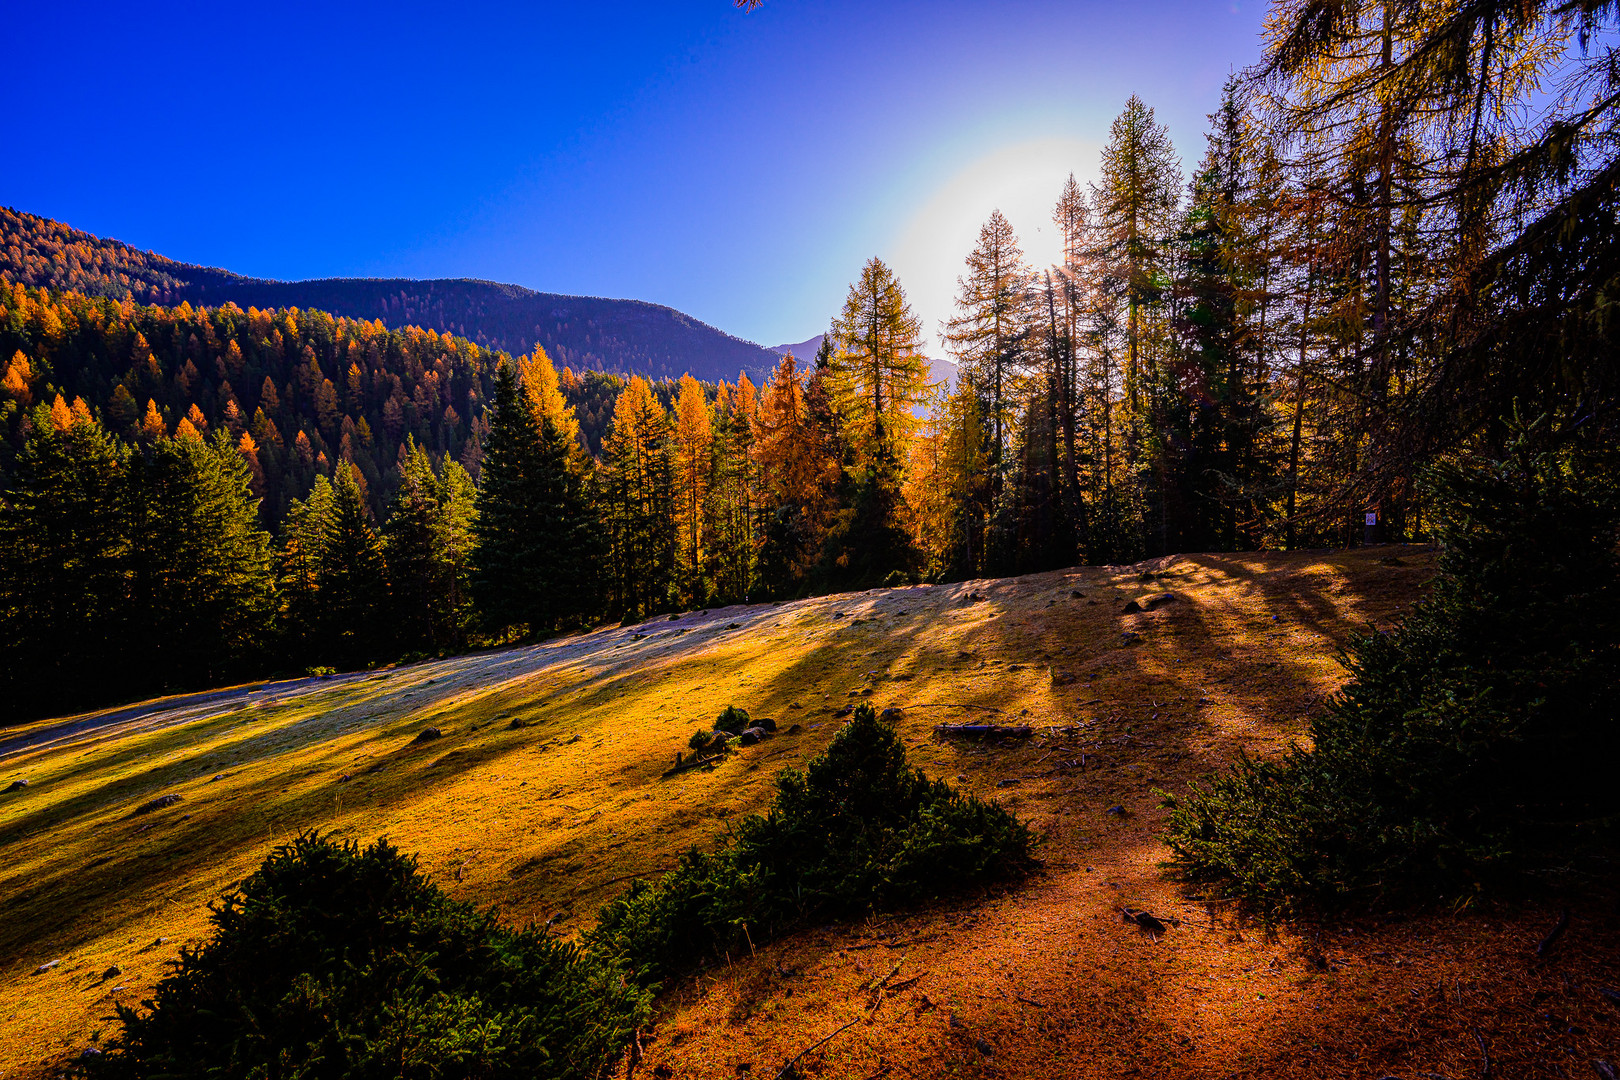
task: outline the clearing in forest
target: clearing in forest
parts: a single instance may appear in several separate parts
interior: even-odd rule
[[[1340,553],[1186,555],[1145,563],[727,608],[382,672],[237,688],[12,729],[0,736],[0,790],[0,843],[0,1076],[38,1076],[116,1032],[111,1005],[144,998],[181,947],[204,934],[208,903],[254,869],[273,845],[313,826],[353,840],[388,835],[454,896],[573,936],[633,877],[667,868],[680,848],[723,843],[730,819],[766,804],[774,771],[823,750],[855,701],[896,708],[913,763],[971,793],[1000,799],[1045,835],[1042,871],[1010,889],[891,917],[800,932],[672,987],[646,1044],[643,1069],[660,1076],[775,1076],[785,1060],[838,1031],[797,1063],[811,1076],[1303,1076],[1441,1074],[1579,1075],[1618,1046],[1620,1012],[1598,989],[1620,985],[1620,939],[1601,915],[1612,904],[1588,893],[1519,906],[1273,929],[1242,923],[1227,906],[1202,902],[1164,876],[1160,797],[1246,753],[1272,756],[1305,733],[1305,716],[1342,682],[1335,650],[1360,628],[1391,623],[1432,573],[1432,553],[1396,547]],[[777,722],[778,734],[711,767],[666,775],[692,734],[730,703]],[[965,720],[1028,724],[1034,737],[990,744],[934,738],[935,724]],[[1562,905],[1571,909],[1570,931],[1536,956]],[[1121,909],[1149,912],[1163,925],[1126,923]]]

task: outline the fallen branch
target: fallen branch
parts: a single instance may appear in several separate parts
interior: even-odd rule
[[[1491,1061],[1485,1039],[1477,1027],[1473,1027],[1473,1034],[1479,1047],[1482,1056],[1481,1077],[1485,1080],[1489,1080],[1491,1073]]]
[[[1550,932],[1544,937],[1537,947],[1535,952],[1536,958],[1544,958],[1551,948],[1567,929],[1570,919],[1570,912],[1566,907],[1562,912],[1557,922]]]
[[[881,979],[875,981],[869,980],[859,988],[863,991],[880,988],[892,978],[901,968],[903,961],[896,963],[892,969]]]
[[[797,1075],[797,1063],[808,1054],[825,1044],[835,1037],[861,1021],[865,1015],[864,1011],[862,1015],[857,1017],[833,1032],[801,1051],[794,1057],[785,1062],[784,1066],[776,1075],[775,1080],[784,1080]]]
[[[1020,995],[1015,995],[1016,999],[1021,1002],[1038,1008],[1045,1008],[1044,1004]]]
[[[685,760],[662,773],[660,778],[664,778],[708,764],[720,761],[726,757],[725,752],[707,756],[700,756],[694,755],[692,759]]]

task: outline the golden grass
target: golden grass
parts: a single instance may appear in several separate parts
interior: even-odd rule
[[[671,989],[646,1057],[682,1076],[773,1075],[783,1060],[854,1017],[864,1020],[804,1061],[817,1076],[1359,1074],[1411,1054],[1459,1076],[1475,1044],[1380,1036],[1380,1008],[1438,1009],[1415,988],[1471,981],[1460,1009],[1493,978],[1533,986],[1487,944],[1520,929],[1444,919],[1323,939],[1298,930],[1268,936],[1191,902],[1162,876],[1156,786],[1174,786],[1224,764],[1240,749],[1268,755],[1303,734],[1306,711],[1339,683],[1334,651],[1358,625],[1389,622],[1431,571],[1430,555],[1389,550],[1341,554],[1185,556],[1130,568],[1100,568],[731,608],[271,693],[245,688],[203,706],[178,702],[150,716],[0,759],[0,787],[21,776],[30,786],[0,799],[0,1076],[38,1075],[112,1031],[112,1001],[140,1001],[182,945],[206,934],[207,905],[298,830],[316,827],[353,839],[389,836],[457,897],[574,935],[630,876],[663,869],[683,846],[722,843],[729,818],[764,806],[775,770],[818,753],[836,730],[835,712],[857,699],[898,706],[914,763],[979,795],[1000,796],[1048,836],[1044,874],[1008,893],[882,920],[800,934]],[[715,769],[662,778],[691,733],[730,703],[804,729],[743,750]],[[934,723],[970,717],[1018,720],[1043,729],[1034,741],[1007,747],[942,744],[930,738]],[[1119,923],[1120,903],[1186,920],[1155,945]],[[1141,615],[1122,615],[1125,601],[1169,589],[1182,599]],[[134,810],[165,792],[183,801],[146,815]],[[898,962],[893,998],[870,987]],[[444,738],[412,743],[430,725]]]

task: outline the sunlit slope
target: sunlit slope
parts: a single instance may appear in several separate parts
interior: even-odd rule
[[[455,896],[573,935],[630,876],[661,870],[682,847],[723,842],[729,819],[766,803],[774,771],[823,749],[852,700],[897,707],[914,762],[972,792],[1002,798],[1049,836],[1046,873],[1010,892],[882,923],[802,934],[676,991],[646,1057],[683,1075],[730,1075],[743,1063],[759,1075],[878,1002],[870,1018],[812,1055],[825,1076],[865,1076],[903,1062],[923,1076],[948,1066],[1050,1076],[1050,1054],[1089,1053],[1064,1067],[1073,1075],[1109,1075],[1145,1039],[1177,1050],[1163,1066],[1195,1074],[1236,1053],[1276,1071],[1297,1050],[1280,1031],[1331,1046],[1347,1029],[1319,1030],[1317,1009],[1343,1006],[1353,975],[1326,976],[1256,932],[1240,941],[1161,878],[1157,787],[1174,787],[1230,760],[1239,749],[1270,755],[1304,731],[1303,714],[1339,683],[1334,648],[1367,623],[1388,624],[1432,571],[1432,555],[1406,548],[1339,554],[1185,556],[1144,564],[731,608],[352,678],[237,691],[130,712],[6,732],[0,744],[0,788],[24,778],[29,786],[0,796],[0,1075],[31,1075],[113,1032],[111,1003],[141,999],[182,945],[205,934],[206,905],[297,830],[316,827],[360,840],[386,835],[420,861]],[[729,703],[777,720],[782,733],[708,770],[665,775],[693,732]],[[1034,724],[1037,738],[1005,746],[954,745],[931,738],[935,723],[968,719]],[[1154,945],[1118,923],[1121,903],[1191,920]],[[1142,615],[1124,613],[1128,601],[1174,594]],[[870,986],[898,963],[892,1001]],[[170,793],[181,800],[143,813],[141,808]]]

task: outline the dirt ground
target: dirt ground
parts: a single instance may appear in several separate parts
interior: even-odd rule
[[[1160,798],[1247,752],[1264,757],[1303,737],[1306,714],[1342,681],[1335,650],[1361,627],[1390,624],[1432,573],[1432,554],[1416,548],[1348,552],[1181,556],[1147,563],[730,608],[362,676],[241,688],[35,725],[0,738],[0,788],[26,778],[28,787],[0,795],[0,1077],[41,1076],[114,1033],[113,1001],[139,1002],[183,944],[206,936],[207,904],[299,829],[317,827],[360,840],[387,834],[455,896],[572,936],[633,876],[662,870],[682,847],[723,843],[729,818],[764,806],[775,769],[818,753],[855,700],[897,707],[912,760],[970,792],[1001,799],[1045,835],[1040,873],[993,896],[958,897],[922,911],[808,930],[701,972],[665,994],[637,1076],[774,1078],[790,1058],[804,1077],[1542,1077],[1594,1075],[1594,1060],[1620,1062],[1620,987],[1614,894],[1575,872],[1552,876],[1538,901],[1272,929],[1244,922],[1165,876]],[[742,750],[718,768],[663,776],[690,735],[729,703],[802,729]],[[936,740],[934,724],[971,718],[1032,724],[1035,738],[991,745]],[[1122,920],[1121,907],[1147,908],[1169,927],[1155,937]],[[1126,603],[1167,593],[1175,598],[1130,615]],[[1536,956],[1565,909],[1568,929]],[[143,814],[139,808],[165,793],[181,800]],[[431,725],[442,738],[414,742]]]

